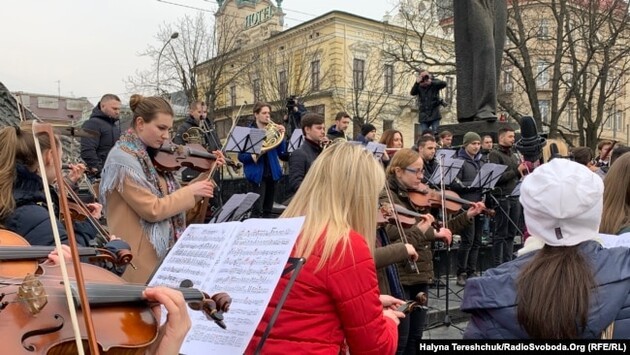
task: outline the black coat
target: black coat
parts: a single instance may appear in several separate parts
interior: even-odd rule
[[[427,87],[421,87],[419,83],[415,82],[412,88],[410,94],[414,96],[418,96],[419,122],[426,122],[426,123],[441,119],[441,114],[439,109],[440,103],[439,91],[447,86],[446,82],[437,79],[433,79],[431,84]]]
[[[188,115],[185,120],[182,124],[180,124],[174,137],[173,138],[173,143],[181,145],[186,144],[182,136],[185,133],[191,128],[194,127],[199,127],[199,125],[195,119],[192,116]]]
[[[93,138],[81,137],[81,157],[89,169],[95,168],[100,173],[105,162],[108,154],[120,136],[120,126],[116,123],[119,119],[110,117],[100,110],[100,102],[93,110],[89,119],[83,124],[82,128],[96,132],[98,136]]]
[[[55,244],[50,221],[45,195],[43,191],[43,183],[40,176],[30,171],[23,165],[17,165],[16,178],[13,189],[13,194],[16,204],[16,209],[2,223],[5,228],[24,237],[32,245],[51,246]],[[93,246],[93,241],[97,233],[96,229],[87,222],[74,222],[76,242],[81,246]],[[68,244],[68,237],[65,226],[57,219],[56,223],[62,243]],[[55,215],[59,216],[58,203],[58,196],[51,189],[55,212]]]
[[[518,170],[518,167],[520,163],[518,157],[511,148],[507,148],[497,145],[498,146],[489,153],[488,158],[490,163],[505,165],[507,166],[507,168],[499,179],[496,184],[496,191],[492,194],[499,196],[507,196],[511,194],[515,187],[521,176]]]
[[[457,158],[465,161],[458,173],[457,177],[451,185],[451,189],[455,192],[459,194],[461,198],[475,202],[480,201],[482,196],[482,188],[479,186],[471,186],[476,178],[483,163],[481,160],[482,155],[479,153],[472,159],[466,152],[463,147],[458,151]]]
[[[322,149],[318,144],[305,138],[303,144],[296,150],[292,153],[289,159],[289,187],[291,192],[295,193],[303,181],[306,174],[317,157],[321,153]]]

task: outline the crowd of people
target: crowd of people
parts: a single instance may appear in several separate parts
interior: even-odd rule
[[[548,140],[540,165],[533,169],[515,149],[515,130],[506,125],[491,134],[465,133],[459,146],[453,146],[453,134],[445,130],[438,132],[439,115],[429,112],[436,99],[421,99],[423,121],[427,129],[411,148],[405,146],[402,132],[390,128],[377,137],[377,128],[371,124],[361,126],[354,143],[349,140],[350,115],[341,111],[327,130],[324,115],[302,111],[298,125],[304,137],[302,145],[289,154],[285,141],[259,154],[239,153],[249,190],[260,195],[250,217],[272,217],[277,185],[283,175],[283,161],[288,162],[288,189],[292,194],[281,217],[305,216],[305,221],[291,255],[307,258],[265,343],[264,352],[415,354],[423,337],[430,301],[429,290],[438,281],[432,255],[440,248],[456,248],[457,284],[465,288],[462,309],[472,315],[463,337],[479,339],[509,338],[534,339],[596,338],[609,328],[615,337],[628,337],[630,284],[629,252],[628,248],[603,248],[599,234],[619,235],[630,232],[630,156],[626,147],[602,141],[597,158],[586,146],[569,149],[560,141]],[[100,180],[100,203],[88,204],[93,219],[101,220],[104,214],[110,234],[121,237],[134,255],[134,267],[124,269],[123,280],[144,285],[187,226],[186,212],[216,193],[216,185],[202,173],[183,186],[177,175],[153,162],[161,147],[170,141],[174,115],[171,104],[161,97],[131,96],[132,122],[124,133],[119,127],[120,98],[107,94],[101,100],[84,126],[100,134],[83,140],[81,147],[84,164],[71,164],[66,179],[71,188],[85,173]],[[5,164],[0,167],[0,225],[20,235],[33,245],[54,245],[52,230],[58,228],[63,243],[70,243],[64,226],[59,219],[59,197],[54,195],[53,206],[48,206],[42,177],[52,185],[57,184],[54,160],[63,158],[58,139],[56,153],[48,135],[31,135],[34,123],[27,121],[16,127],[2,128],[0,138],[6,148],[0,154]],[[191,324],[180,292],[164,287],[146,288],[145,299],[165,305],[169,314],[162,339],[153,345],[176,355]],[[253,354],[290,278],[282,276],[246,353]],[[172,139],[181,145],[189,129],[204,124],[204,105],[193,101],[187,118]],[[268,129],[270,124],[283,135],[286,128],[271,121],[271,105],[259,102],[253,106],[251,128]],[[492,190],[475,183],[484,163],[501,164],[506,167]],[[445,85],[422,71],[413,87],[414,95],[436,94]],[[90,223],[75,221],[73,225],[79,246],[95,246],[98,232]],[[455,212],[425,201],[430,193],[445,197],[447,190],[466,202]],[[436,183],[444,171],[444,153],[462,163],[452,183]],[[485,238],[492,246],[492,269],[480,270],[479,252]],[[364,145],[379,141],[387,150],[376,158]],[[206,148],[215,155],[217,167],[226,163],[217,144]],[[423,295],[424,305],[403,311],[402,305]],[[494,218],[485,214],[490,206],[496,210]],[[48,208],[52,208],[57,219],[51,220]],[[57,262],[58,256],[53,253],[49,262]],[[385,222],[377,223],[377,215],[382,215]],[[39,159],[35,139],[42,150]]]

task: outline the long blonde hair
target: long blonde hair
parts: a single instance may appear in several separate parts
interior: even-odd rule
[[[323,238],[323,252],[316,270],[320,270],[333,256],[336,248],[341,244],[344,251],[348,243],[350,230],[354,230],[365,238],[371,251],[375,245],[376,219],[378,196],[384,186],[385,178],[382,168],[372,154],[359,145],[348,143],[339,143],[331,146],[322,152],[312,165],[295,195],[281,217],[306,216],[305,221],[299,238],[294,249],[294,256],[308,258],[314,251],[321,238]]]
[[[560,139],[551,138],[546,140],[546,143],[544,147],[542,152],[543,156],[543,160],[546,164],[551,158],[551,151],[550,147],[553,142],[558,149],[558,155],[565,157],[569,155],[569,149],[565,141]]]
[[[630,154],[625,153],[612,164],[604,180],[603,209],[602,217],[600,225],[600,232],[608,234],[617,234],[621,229],[630,225]]]

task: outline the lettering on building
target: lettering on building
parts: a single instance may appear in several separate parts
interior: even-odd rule
[[[275,8],[272,6],[268,6],[263,9],[248,15],[245,19],[245,27],[246,29],[254,27],[263,23],[271,19],[275,12]]]

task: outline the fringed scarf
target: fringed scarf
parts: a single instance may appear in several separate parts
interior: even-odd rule
[[[130,179],[135,183],[149,190],[159,198],[163,197],[176,191],[180,186],[173,174],[169,171],[161,174],[166,179],[167,191],[162,191],[159,181],[159,175],[152,162],[146,146],[132,130],[128,130],[117,142],[110,152],[101,174],[100,190],[101,202],[105,208],[107,195],[114,190],[122,193],[124,180]],[[168,219],[153,223],[141,219],[140,222],[144,232],[153,246],[159,258],[165,256],[169,248],[185,229],[185,213],[183,212]]]

